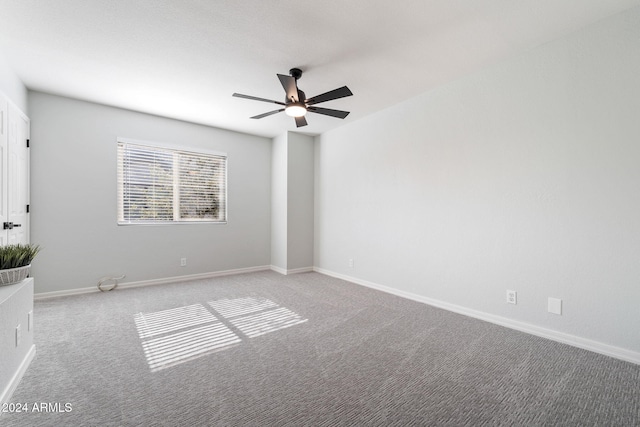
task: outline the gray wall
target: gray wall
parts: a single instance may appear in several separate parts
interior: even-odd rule
[[[313,268],[314,205],[314,139],[310,136],[288,132],[288,190],[287,194],[288,202],[287,227],[288,257],[287,270]]]
[[[287,214],[288,210],[287,201],[287,183],[288,143],[288,133],[283,133],[272,140],[272,153],[271,204],[272,208],[271,227],[271,265],[281,272],[287,270],[287,223],[288,219]]]
[[[272,210],[271,265],[278,271],[282,273],[294,272],[301,269],[313,269],[314,205],[314,138],[309,136],[291,132],[287,132],[273,139],[272,174]]]
[[[92,287],[102,276],[127,274],[125,283],[270,265],[270,212],[271,141],[267,139],[35,92],[29,92],[32,146],[31,151],[31,240],[44,248],[33,265],[37,293]],[[118,226],[116,222],[116,137],[153,141],[226,152],[228,156],[228,224],[201,224],[146,226]],[[187,267],[180,267],[180,257],[187,257]]]
[[[480,312],[639,352],[640,244],[640,8],[600,22],[500,64],[318,137],[316,151],[316,202],[315,265],[327,271]],[[564,311],[561,317],[547,312],[547,297],[562,298]],[[506,289],[518,291],[518,305],[505,304]],[[347,266],[350,258],[354,259],[354,268]]]

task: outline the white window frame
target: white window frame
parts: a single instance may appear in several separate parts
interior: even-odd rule
[[[117,193],[117,224],[126,226],[135,225],[167,225],[190,224],[227,224],[228,218],[228,158],[227,153],[203,149],[164,143],[117,137],[116,141]],[[123,188],[124,182],[124,178],[118,164],[118,147],[121,143],[171,151],[175,153],[180,152],[191,154],[200,154],[224,157],[224,189],[223,193],[224,201],[224,220],[196,219],[174,219],[180,216],[179,197],[179,192],[174,190],[173,197],[174,201],[173,206],[173,220],[141,220],[137,221],[125,220],[121,220],[124,216],[124,204],[122,200],[124,192]],[[174,178],[174,188],[177,186],[178,168],[173,168]]]

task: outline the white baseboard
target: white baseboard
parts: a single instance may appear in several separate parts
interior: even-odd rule
[[[273,265],[271,265],[270,268],[271,270],[281,274],[283,275],[287,275],[287,270],[277,266]]]
[[[119,283],[117,288],[122,289],[146,286],[165,284],[210,278],[231,275],[270,270],[270,266],[258,266],[220,271],[164,278],[124,283]],[[36,293],[33,298],[36,300],[89,293],[100,292],[97,285],[93,287],[81,288],[41,293]]]
[[[24,374],[27,370],[36,353],[36,346],[32,345],[15,373],[7,385],[2,392],[0,396],[0,404],[7,403],[9,402],[13,393],[19,384]],[[2,413],[0,410],[0,416]]]
[[[280,267],[272,265],[271,264],[270,269],[283,275],[298,274],[302,273],[313,272],[314,271],[314,267],[306,267],[294,269],[284,269]]]
[[[581,337],[545,328],[519,321],[449,303],[367,281],[320,268],[314,267],[313,271],[353,283],[426,304],[460,314],[503,326],[523,332],[594,352],[636,364],[640,364],[640,353]]]

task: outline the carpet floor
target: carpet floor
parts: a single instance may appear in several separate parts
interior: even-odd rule
[[[286,276],[268,271],[247,274],[35,301],[35,338],[37,354],[11,399],[14,406],[24,404],[22,412],[3,413],[0,424],[14,426],[458,426],[502,425],[509,426],[640,426],[640,366],[484,322],[315,273]]]

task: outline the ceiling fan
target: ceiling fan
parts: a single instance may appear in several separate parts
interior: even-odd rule
[[[286,93],[285,101],[283,102],[236,93],[232,94],[235,97],[243,98],[277,104],[283,106],[283,108],[251,117],[253,119],[260,119],[283,111],[289,116],[294,117],[297,127],[307,126],[307,122],[304,116],[308,112],[316,113],[338,118],[343,119],[350,113],[346,111],[324,108],[314,106],[316,104],[353,95],[347,86],[342,87],[310,98],[306,98],[305,93],[297,87],[297,81],[302,75],[302,70],[295,68],[291,68],[289,76],[280,74],[277,75]]]

